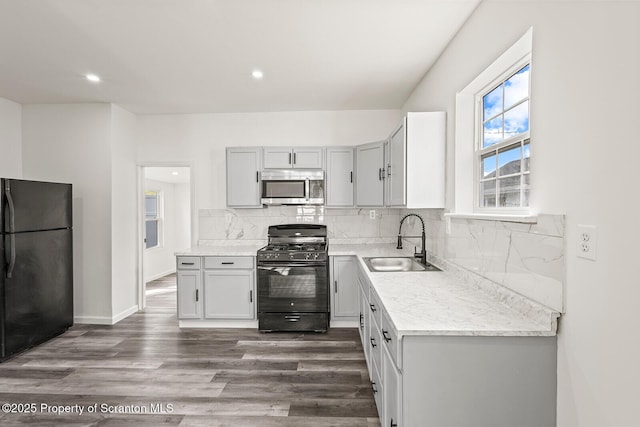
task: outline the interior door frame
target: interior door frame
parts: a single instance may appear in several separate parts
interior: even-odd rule
[[[141,310],[146,307],[146,303],[144,273],[144,239],[145,229],[143,196],[144,192],[145,168],[154,167],[188,167],[190,171],[189,183],[190,187],[190,242],[193,247],[197,243],[198,229],[197,216],[195,198],[196,199],[194,173],[194,166],[193,162],[185,161],[153,161],[149,162],[139,162],[136,164],[137,174],[137,204],[137,283],[138,309]]]

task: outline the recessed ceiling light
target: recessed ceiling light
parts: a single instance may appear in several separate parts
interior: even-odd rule
[[[97,83],[101,81],[101,78],[98,76],[94,74],[86,74],[85,77],[88,81],[95,83]]]
[[[257,80],[258,80],[262,79],[264,75],[262,71],[257,69],[252,71],[252,77]]]
[[[172,171],[171,174],[171,175],[176,176],[180,174],[176,171]]]

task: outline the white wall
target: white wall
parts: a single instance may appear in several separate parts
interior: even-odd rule
[[[637,386],[640,382],[640,342],[637,338],[637,327],[640,323],[640,288],[637,284],[637,251],[633,245],[639,239],[634,184],[640,183],[640,169],[633,164],[640,156],[635,129],[640,110],[636,97],[640,92],[637,70],[640,66],[640,2],[487,1],[481,4],[405,104],[404,110],[446,110],[448,114],[447,198],[450,209],[453,202],[453,125],[456,94],[533,25],[533,38],[531,135],[532,139],[532,206],[541,213],[566,213],[566,256],[565,315],[561,318],[558,340],[558,426],[623,426],[640,425],[640,415],[637,410]],[[598,227],[598,249],[596,262],[576,258],[576,224],[592,224]]]
[[[0,177],[7,178],[22,178],[22,131],[21,127],[22,113],[22,105],[0,97]]]
[[[309,146],[352,145],[384,139],[399,124],[400,110],[376,110],[371,111],[336,111],[216,114],[167,115],[146,115],[138,117],[139,140],[137,158],[138,162],[153,162],[172,161],[193,163],[192,176],[195,186],[196,209],[224,208],[226,204],[225,146]]]
[[[112,216],[111,193],[111,159],[110,145],[111,123],[110,104],[76,104],[72,105],[23,105],[23,178],[65,182],[73,184],[74,268],[74,313],[76,321],[105,323],[112,316],[111,291],[112,267],[111,220]]]
[[[137,310],[137,226],[136,170],[135,157],[136,116],[116,105],[111,105],[111,227],[112,315],[114,320],[118,320]]]
[[[144,250],[144,279],[145,283],[176,271],[176,263],[175,252],[190,247],[190,185],[182,183],[168,183],[150,179],[145,179],[144,191],[158,191],[162,192],[163,208],[162,220],[164,231],[161,247]]]

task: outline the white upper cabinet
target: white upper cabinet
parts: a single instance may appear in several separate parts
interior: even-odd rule
[[[231,147],[226,149],[226,157],[227,199],[227,206],[245,208],[262,207],[260,195],[260,182],[261,148],[257,147]]]
[[[354,147],[330,147],[326,149],[326,192],[325,205],[328,207],[352,207],[354,204]]]
[[[388,205],[393,207],[406,205],[406,185],[407,181],[406,170],[406,150],[405,127],[404,123],[390,135],[388,144],[387,173]]]
[[[446,112],[409,112],[405,117],[401,125],[393,131],[389,138],[389,155],[386,167],[387,175],[388,205],[394,207],[421,208],[445,208],[445,140]]]
[[[357,206],[372,207],[380,207],[384,206],[384,186],[385,178],[384,147],[385,141],[356,146],[356,201]]]
[[[322,169],[323,165],[323,148],[319,147],[264,147],[264,163],[263,165],[265,169],[286,169],[290,168],[311,169]]]

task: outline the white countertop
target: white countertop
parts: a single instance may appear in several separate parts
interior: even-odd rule
[[[362,257],[391,256],[411,256],[414,250],[412,246],[398,251],[392,243],[335,244],[329,243],[329,256],[356,256],[361,270],[365,273],[385,308],[399,335],[528,336],[556,336],[558,314],[524,297],[507,290],[508,296],[501,300],[496,295],[466,281],[458,275],[448,271],[434,272],[370,272]],[[267,243],[262,241],[213,241],[206,244],[176,252],[175,256],[255,256],[257,251]]]
[[[266,242],[245,243],[241,244],[237,243],[240,241],[231,241],[197,246],[179,251],[175,251],[175,256],[255,256],[258,250],[266,245]]]
[[[329,254],[333,256],[344,255],[356,255],[361,269],[367,276],[385,308],[399,335],[459,335],[482,336],[556,336],[558,314],[529,300],[525,301],[527,305],[535,305],[537,316],[529,316],[498,299],[490,293],[463,281],[457,275],[447,271],[437,272],[371,272],[364,263],[362,257],[387,256],[410,256],[413,252],[413,247],[400,250],[395,249],[395,244],[339,244],[329,245]],[[547,316],[540,316],[540,311],[546,311]],[[515,298],[527,298],[516,295]]]

